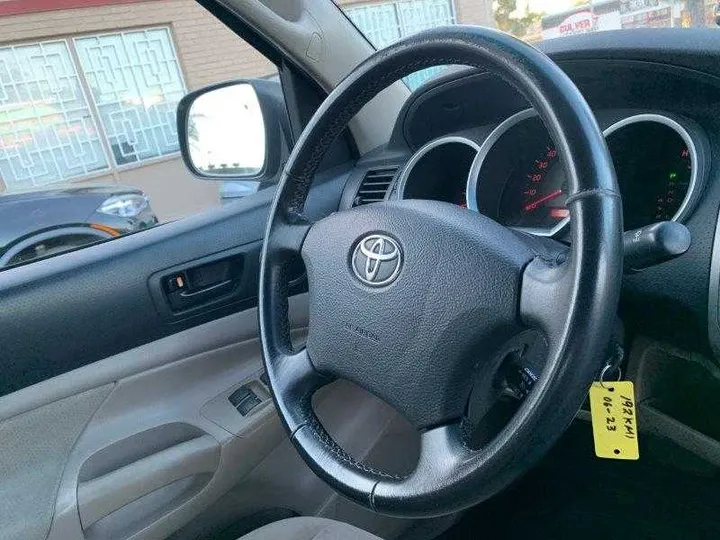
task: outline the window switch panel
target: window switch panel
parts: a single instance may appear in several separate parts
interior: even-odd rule
[[[251,394],[247,397],[240,403],[235,407],[242,416],[246,416],[254,409],[263,402],[261,400],[257,395],[251,391]]]
[[[229,402],[236,408],[239,406],[241,402],[252,395],[255,395],[249,387],[245,386],[241,386],[241,387],[234,391],[228,398]]]

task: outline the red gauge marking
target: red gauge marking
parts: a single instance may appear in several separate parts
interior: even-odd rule
[[[562,189],[558,189],[528,204],[523,207],[524,211],[528,212],[536,209],[539,205],[543,203],[551,200],[559,196],[563,193]]]

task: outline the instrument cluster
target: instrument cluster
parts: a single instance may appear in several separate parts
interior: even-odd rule
[[[421,198],[445,201],[464,206],[488,216],[504,225],[542,236],[554,236],[564,229],[570,218],[570,212],[565,204],[568,194],[568,183],[562,157],[545,126],[533,110],[525,110],[510,117],[498,125],[481,144],[463,137],[445,137],[432,141],[416,152],[400,174],[398,192],[400,198]],[[668,114],[644,113],[625,117],[609,124],[604,133],[615,168],[623,202],[625,230],[630,230],[660,221],[681,220],[691,211],[699,196],[704,183],[706,153],[703,133],[691,122]]]

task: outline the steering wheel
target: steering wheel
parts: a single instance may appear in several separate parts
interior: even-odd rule
[[[401,516],[436,516],[464,509],[497,493],[537,461],[561,435],[577,413],[591,383],[602,367],[619,298],[622,270],[622,209],[613,166],[602,134],[587,103],[569,78],[544,53],[508,35],[486,28],[457,26],[432,30],[410,37],[378,52],[356,68],[324,101],[301,135],[289,159],[271,209],[262,253],[259,301],[260,332],[266,369],[278,413],[295,447],[314,472],[346,497],[379,513]],[[351,118],[379,92],[397,80],[420,69],[449,64],[473,66],[497,74],[525,96],[543,120],[559,150],[570,185],[571,251],[550,249],[473,211],[436,201],[402,201],[378,203],[339,212],[312,223],[303,216],[304,204],[320,161]],[[420,456],[415,470],[405,478],[378,471],[350,457],[326,432],[312,410],[311,397],[317,389],[337,378],[350,380],[392,405],[420,431]],[[496,381],[505,361],[501,351],[529,330],[541,335],[544,367],[512,418],[480,447],[471,443],[468,406],[487,413],[498,398]],[[305,263],[309,290],[309,328],[306,348],[292,349],[288,324],[286,268],[300,254]]]

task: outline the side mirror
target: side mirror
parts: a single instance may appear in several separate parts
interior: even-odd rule
[[[283,101],[279,82],[266,80],[249,81],[231,81],[210,86],[188,94],[179,103],[177,113],[178,131],[182,156],[186,165],[195,176],[204,179],[232,181],[237,180],[254,180],[260,182],[272,182],[279,168],[282,155],[288,148],[282,114]]]

